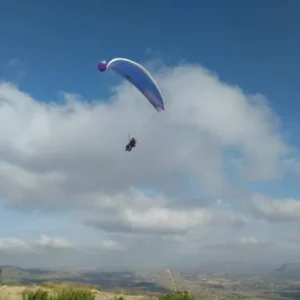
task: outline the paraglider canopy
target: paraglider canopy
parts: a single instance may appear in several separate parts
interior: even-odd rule
[[[132,84],[145,96],[155,109],[159,112],[165,110],[163,97],[161,92],[157,84],[148,71],[141,65],[131,60],[124,58],[114,58],[107,63],[105,60],[99,63],[98,66],[99,71],[102,72],[106,71],[107,69],[111,69],[127,80]]]

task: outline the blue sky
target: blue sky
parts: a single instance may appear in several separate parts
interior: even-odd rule
[[[96,100],[100,103],[107,100],[111,95],[111,87],[121,83],[119,79],[107,73],[104,76],[98,72],[97,65],[100,60],[116,57],[126,57],[142,62],[157,61],[172,70],[180,63],[201,65],[218,76],[218,80],[229,84],[232,90],[238,85],[242,90],[244,99],[249,94],[262,94],[268,99],[268,103],[281,123],[280,135],[281,143],[298,149],[300,142],[298,136],[300,103],[299,79],[300,27],[300,2],[291,0],[287,2],[277,0],[251,1],[188,1],[180,3],[169,0],[161,1],[88,1],[84,2],[66,0],[61,2],[53,1],[46,4],[39,1],[30,0],[26,2],[12,1],[3,3],[0,13],[0,76],[2,80],[15,83],[21,91],[29,94],[36,101],[47,103],[55,101],[60,103],[64,98],[64,93],[78,94],[88,101]],[[84,222],[78,222],[87,212],[80,215],[80,209],[75,208],[76,216],[66,215],[64,208],[59,214],[56,210],[41,216],[40,211],[22,210],[15,212],[15,202],[6,195],[15,195],[0,189],[0,196],[11,205],[9,211],[5,205],[0,208],[0,216],[5,226],[0,226],[0,235],[20,238],[31,238],[42,233],[52,236],[63,236],[78,244],[84,235],[92,242],[93,238],[98,236],[97,229],[88,228]],[[299,192],[297,172],[275,179],[250,181],[237,175],[232,176],[241,189],[245,189],[249,193],[262,193],[271,198],[299,198]],[[195,184],[195,190],[190,186],[176,193],[185,197],[197,197],[207,183],[205,177],[194,177],[197,171],[190,168],[181,178],[190,177]],[[149,176],[153,182],[128,180],[128,186],[147,186],[147,195],[151,197],[151,187],[167,196],[168,192],[179,180],[166,179],[166,186],[156,185],[155,176]],[[220,188],[220,192],[208,192],[200,196],[213,198],[218,195],[230,199],[229,195]],[[56,187],[51,185],[46,191],[63,198],[69,185],[61,191],[52,191]],[[260,232],[255,226],[245,229],[245,233]],[[109,196],[114,197],[125,191],[123,186]],[[226,109],[226,104],[222,103],[216,110]],[[159,72],[157,77],[168,86],[166,78],[159,77]],[[30,127],[23,135],[33,134]],[[17,203],[25,203],[27,199],[20,198]],[[67,145],[65,140],[60,140],[60,144],[52,145]],[[225,162],[228,174],[228,169],[233,164]],[[99,175],[92,173],[91,182]],[[27,153],[25,156],[18,162],[27,161]],[[297,163],[297,151],[292,154]],[[81,182],[86,182],[89,186],[89,181],[82,178]],[[106,190],[112,190],[110,183]],[[174,74],[170,70],[169,79]],[[124,96],[128,92],[124,86]],[[197,180],[202,181],[198,188]],[[185,95],[190,96],[188,88]],[[142,154],[138,154],[143,163]],[[257,141],[262,138],[258,134]]]
[[[298,13],[300,5],[298,1],[291,1],[287,4],[279,0],[252,1],[242,2],[235,0],[228,3],[221,1],[190,1],[174,5],[173,1],[168,0],[163,3],[156,1],[145,3],[137,1],[130,3],[115,1],[89,1],[85,7],[78,1],[64,1],[60,3],[53,2],[46,5],[36,0],[25,4],[18,1],[5,2],[1,11],[1,65],[13,58],[21,58],[28,75],[22,82],[22,87],[45,101],[56,97],[57,90],[69,90],[84,94],[90,98],[97,98],[99,91],[99,76],[95,67],[99,59],[120,56],[128,57],[141,61],[149,57],[145,50],[149,48],[156,54],[171,64],[183,59],[189,62],[197,62],[216,72],[226,81],[240,86],[248,92],[260,92],[269,97],[277,112],[289,120],[290,115],[297,119],[299,93],[298,88],[299,69],[296,63],[300,49],[299,32],[300,22]],[[14,78],[12,71],[8,76]]]

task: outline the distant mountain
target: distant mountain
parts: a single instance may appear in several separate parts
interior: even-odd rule
[[[275,271],[279,272],[292,275],[296,275],[300,276],[300,263],[286,263],[282,265]]]
[[[134,272],[109,272],[78,270],[76,272],[72,271],[37,269],[28,269],[11,266],[0,266],[2,270],[2,283],[7,284],[12,283],[25,285],[40,284],[44,282],[63,283],[71,283],[92,285],[100,288],[103,290],[109,291],[119,289],[129,289],[139,291],[145,291],[153,293],[160,293],[169,292],[170,290],[156,283],[149,281],[145,281],[145,279],[139,279]]]

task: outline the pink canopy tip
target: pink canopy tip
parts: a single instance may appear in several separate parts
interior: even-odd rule
[[[105,71],[107,66],[107,62],[105,61],[103,61],[98,64],[98,68],[100,72],[104,72]]]

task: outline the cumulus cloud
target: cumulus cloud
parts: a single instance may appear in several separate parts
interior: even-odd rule
[[[17,238],[0,238],[0,252],[15,252],[13,253],[20,252],[32,252],[47,251],[50,249],[68,249],[72,247],[72,244],[67,240],[63,238],[57,237],[52,237],[42,234],[39,239],[35,240],[24,240]]]
[[[252,236],[248,236],[250,237],[242,237],[239,239],[239,243],[243,245],[256,245],[260,244],[260,241],[256,238]]]
[[[158,114],[137,90],[127,83],[123,83],[114,89],[114,93],[110,98],[93,101],[71,93],[64,93],[65,104],[42,103],[9,82],[0,82],[0,117],[5,126],[0,126],[0,196],[9,208],[23,210],[39,209],[45,212],[57,210],[74,211],[74,220],[107,235],[98,246],[107,249],[131,249],[137,245],[150,245],[144,242],[160,242],[160,256],[166,258],[162,252],[175,254],[197,252],[200,246],[199,242],[205,236],[212,238],[211,230],[236,230],[249,224],[249,216],[239,210],[231,211],[232,207],[225,198],[243,202],[243,187],[238,184],[240,180],[252,181],[271,180],[282,176],[286,169],[282,161],[292,149],[285,141],[279,119],[269,106],[264,96],[245,94],[238,86],[230,86],[201,66],[185,64],[171,68],[163,67],[153,72],[165,96],[166,111]],[[43,236],[36,245],[46,247],[69,247],[68,241]],[[130,154],[124,151],[128,133],[137,138],[138,145]],[[256,212],[265,213],[270,211],[269,204],[259,204],[256,195]],[[180,243],[188,239],[195,247],[193,251],[185,246],[176,248],[173,243]],[[156,192],[153,197],[146,197],[141,191],[145,187]],[[215,208],[212,203],[218,204]]]
[[[31,250],[31,246],[23,240],[15,238],[2,238],[4,239],[0,239],[0,251],[26,251]]]
[[[71,95],[66,96],[67,105],[42,104],[10,84],[2,83],[0,87],[1,107],[1,119],[8,125],[0,131],[1,144],[0,148],[3,159],[2,165],[3,181],[2,194],[12,202],[19,202],[41,204],[49,202],[49,198],[65,197],[73,193],[85,193],[93,191],[122,191],[130,186],[145,185],[153,187],[169,194],[183,188],[182,177],[187,176],[195,180],[206,194],[219,194],[226,191],[228,180],[224,174],[223,151],[235,149],[240,155],[238,167],[255,179],[272,179],[280,173],[280,159],[288,149],[277,127],[278,121],[262,96],[245,95],[240,89],[226,85],[217,78],[199,66],[182,66],[172,69],[168,69],[156,76],[165,94],[167,111],[162,114],[157,114],[139,93],[127,84],[120,87],[110,104],[102,102],[89,104]],[[137,137],[140,143],[132,156],[122,152],[128,132]],[[16,184],[25,193],[12,193]],[[19,173],[17,183],[11,178]],[[46,191],[40,195],[40,190]]]
[[[86,224],[107,232],[114,232],[148,234],[183,235],[195,230],[208,226],[222,226],[235,227],[247,225],[248,220],[245,216],[241,214],[207,209],[209,208],[178,209],[167,207],[167,203],[172,201],[159,195],[155,197],[145,197],[142,193],[135,189],[131,188],[130,192],[114,195],[116,196],[102,196],[97,194],[97,198],[93,197],[93,203],[86,198],[87,203],[90,203],[89,210],[93,212],[89,214],[89,218]]]
[[[272,199],[267,196],[260,193],[258,193],[253,196],[252,201],[252,208],[255,215],[260,218],[263,218],[272,222],[279,222],[300,221],[300,201],[296,199],[289,198],[281,199]]]
[[[123,250],[123,245],[119,245],[121,244],[117,241],[111,240],[102,240],[100,245],[100,249],[112,251],[119,251]]]
[[[63,238],[57,237],[50,237],[46,235],[42,234],[39,240],[37,240],[35,244],[44,248],[49,248],[60,249],[71,248],[72,246],[72,244],[67,240]]]

